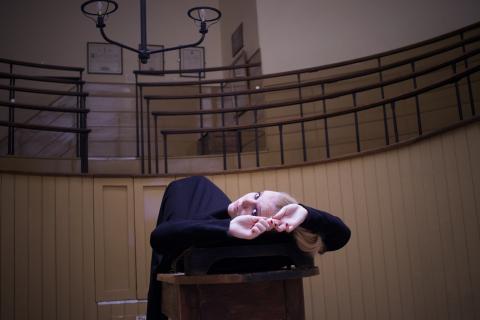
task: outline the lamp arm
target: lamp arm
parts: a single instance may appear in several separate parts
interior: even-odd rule
[[[164,48],[151,51],[148,51],[149,54],[154,54],[156,53],[169,51],[178,50],[184,48],[193,47],[197,46],[203,42],[205,38],[205,34],[202,34],[200,39],[196,42],[191,44],[183,45],[178,46],[169,48]]]
[[[113,40],[112,40],[105,34],[104,29],[103,27],[100,27],[100,32],[104,40],[112,44],[114,44],[128,50],[135,52],[139,54],[142,53],[138,50],[133,48],[122,44]]]

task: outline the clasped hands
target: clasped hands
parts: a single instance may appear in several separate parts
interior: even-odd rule
[[[230,225],[228,233],[232,236],[243,239],[254,239],[265,232],[273,230],[280,232],[291,232],[301,224],[305,219],[307,215],[307,210],[303,207],[297,204],[288,204],[280,209],[276,214],[269,218],[259,216],[245,215],[241,215],[236,217],[230,221]]]

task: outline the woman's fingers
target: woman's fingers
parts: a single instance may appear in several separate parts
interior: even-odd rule
[[[251,229],[252,233],[256,236],[257,236],[261,233],[262,233],[257,225],[258,224],[254,225]]]
[[[275,228],[276,231],[278,232],[282,232],[286,231],[287,227],[288,226],[284,223],[280,223],[282,224],[278,224]]]
[[[282,219],[286,212],[287,206],[285,206],[281,208],[277,213],[272,216],[273,219],[280,220]]]
[[[262,225],[265,229],[266,230],[270,230],[271,228],[270,229],[270,225],[267,220],[268,219],[263,218],[261,219],[257,222],[257,223]]]

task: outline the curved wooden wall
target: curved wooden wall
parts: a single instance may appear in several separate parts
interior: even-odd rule
[[[318,257],[316,262],[320,268],[320,275],[305,281],[307,319],[480,319],[480,146],[480,121],[469,125],[414,144],[386,152],[322,164],[258,172],[215,175],[209,177],[233,198],[250,190],[275,189],[290,192],[302,202],[330,211],[343,218],[353,231],[351,240],[345,249]],[[120,178],[46,176],[0,173],[0,251],[0,319],[134,319],[145,312],[146,285],[150,251],[147,237],[154,224],[162,195],[166,185],[176,177],[126,177]]]

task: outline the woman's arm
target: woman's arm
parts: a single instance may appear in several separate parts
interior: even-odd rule
[[[188,220],[165,222],[161,223],[155,228],[151,234],[150,241],[151,246],[157,253],[162,254],[172,253],[184,250],[194,245],[201,245],[224,240],[229,238],[228,232],[230,221],[229,219],[210,219],[208,220]]]
[[[319,234],[323,241],[327,251],[337,250],[341,248],[349,241],[351,234],[350,230],[340,218],[326,212],[306,206],[302,204],[302,206],[308,211],[304,221],[300,226],[314,233]]]
[[[151,235],[150,242],[153,249],[159,254],[172,253],[184,250],[192,246],[200,246],[211,243],[224,241],[232,237],[242,239],[250,240],[256,238],[261,234],[272,229],[273,225],[269,224],[266,218],[246,215],[238,216],[231,220],[227,219],[189,220],[165,222],[158,225]]]
[[[289,204],[281,208],[272,218],[274,222],[275,228],[278,232],[290,232],[294,231],[300,226],[308,232],[319,235],[323,243],[323,251],[331,251],[339,249],[345,245],[350,238],[351,233],[349,228],[345,225],[341,219],[326,212],[303,205],[293,203],[295,204]]]

